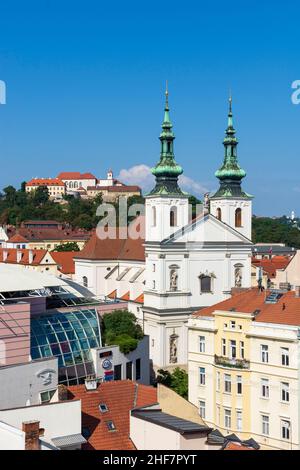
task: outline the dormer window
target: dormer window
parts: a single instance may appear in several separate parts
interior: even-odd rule
[[[108,421],[107,420],[106,425],[109,431],[115,431],[116,429],[116,427],[113,421]]]
[[[106,404],[105,403],[102,403],[99,405],[99,409],[101,413],[104,413],[108,411],[108,408]]]

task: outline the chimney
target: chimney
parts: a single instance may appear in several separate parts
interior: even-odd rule
[[[7,250],[3,250],[3,262],[6,262],[8,255],[8,251]]]
[[[22,258],[22,252],[21,251],[17,251],[17,263],[21,263],[20,262]]]
[[[40,450],[40,443],[39,438],[40,434],[39,421],[29,421],[27,422],[23,422],[22,425],[22,429],[25,434],[25,450]]]
[[[295,286],[295,296],[296,298],[300,298],[300,286]]]
[[[28,260],[29,264],[32,264],[33,262],[33,251],[31,250],[29,250],[28,255]]]
[[[59,384],[58,387],[58,401],[64,401],[68,400],[68,391],[67,387],[63,384]]]
[[[85,380],[85,387],[87,391],[96,390],[97,390],[97,380],[95,378],[91,377],[87,377]]]

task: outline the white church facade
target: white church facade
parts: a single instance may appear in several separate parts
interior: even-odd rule
[[[189,220],[188,195],[182,191],[178,184],[178,177],[184,171],[175,161],[173,147],[175,139],[169,115],[168,93],[166,99],[164,120],[160,137],[161,145],[161,153],[159,163],[151,170],[156,179],[155,188],[146,196],[145,209],[145,240],[127,240],[128,247],[122,251],[130,253],[128,260],[109,259],[109,248],[100,250],[105,260],[93,255],[93,260],[84,259],[88,251],[93,252],[93,245],[103,246],[106,241],[101,240],[90,242],[76,261],[76,272],[79,283],[85,277],[91,277],[90,289],[99,295],[108,295],[115,289],[119,298],[128,291],[131,302],[136,297],[143,294],[143,304],[140,312],[145,334],[150,336],[150,357],[155,368],[187,364],[188,350],[188,319],[193,312],[226,299],[230,297],[232,288],[241,289],[251,287],[251,235],[252,197],[242,190],[241,181],[246,174],[239,166],[236,153],[237,141],[232,121],[231,100],[228,118],[228,124],[224,140],[225,154],[222,167],[215,173],[221,184],[217,192],[206,199],[205,206],[202,214],[193,220]],[[125,287],[124,280],[134,268],[138,277]],[[116,266],[123,266],[130,267],[121,279]],[[92,270],[98,271],[98,275],[84,275]],[[112,239],[111,246],[115,247],[118,242]],[[119,250],[111,249],[111,256]]]

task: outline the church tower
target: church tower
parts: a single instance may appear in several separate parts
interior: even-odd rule
[[[233,125],[232,102],[231,96],[229,102],[228,125],[225,133],[225,137],[223,142],[225,149],[225,154],[223,163],[219,170],[216,171],[215,176],[220,180],[220,186],[216,193],[210,199],[210,213],[223,222],[232,227],[250,240],[251,240],[252,220],[252,196],[243,191],[241,184],[242,179],[246,176],[246,172],[239,166],[237,156],[237,150],[238,140],[235,135],[236,132]]]
[[[176,163],[174,155],[174,141],[175,137],[172,128],[172,124],[170,120],[168,98],[168,90],[166,90],[166,96],[164,116],[164,120],[162,126],[162,131],[159,138],[161,142],[161,148],[160,159],[156,166],[151,170],[156,180],[155,188],[146,196],[146,242],[160,242],[168,237],[180,228],[188,224],[188,198],[178,185],[178,178],[183,172],[183,168]]]

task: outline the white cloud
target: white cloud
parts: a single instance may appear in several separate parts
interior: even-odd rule
[[[152,174],[149,166],[143,164],[139,165],[136,165],[128,169],[122,169],[117,177],[120,181],[130,185],[139,185],[143,190],[147,190],[151,189],[154,185],[154,178]],[[209,190],[201,183],[185,175],[181,175],[179,178],[179,182],[180,186],[184,191],[201,196]]]

